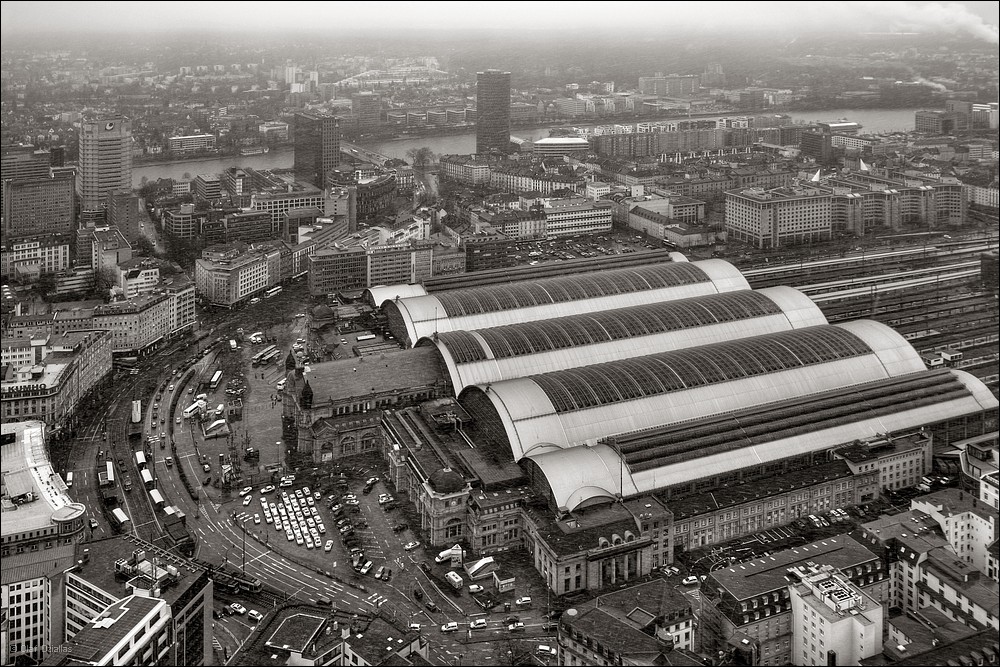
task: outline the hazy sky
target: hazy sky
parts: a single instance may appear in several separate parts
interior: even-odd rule
[[[576,2],[362,2],[300,2],[271,0],[267,2],[103,2],[69,1],[40,2],[2,1],[2,34],[77,32],[120,30],[130,32],[201,29],[214,32],[265,31],[322,31],[334,36],[351,30],[392,29],[448,29],[481,28],[555,31],[564,36],[571,30],[622,29],[652,31],[662,26],[664,32],[724,30],[822,30],[832,26],[860,31],[888,30],[963,34],[988,41],[997,42],[998,5],[996,1],[974,2],[881,1],[859,2],[643,2],[584,3]]]

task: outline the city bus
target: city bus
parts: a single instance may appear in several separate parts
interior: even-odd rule
[[[277,349],[277,346],[272,344],[262,350],[255,355],[252,359],[252,365],[256,366],[260,364],[262,359],[269,354]]]
[[[130,520],[127,514],[119,506],[111,511],[111,521],[116,531],[120,533],[128,532],[130,528]]]
[[[115,482],[114,465],[112,461],[106,461],[107,485],[110,486],[114,486]]]
[[[143,470],[146,466],[146,460],[144,452],[138,450],[135,454],[136,463],[139,470]]]
[[[150,489],[154,486],[154,481],[150,470],[147,468],[141,471],[141,477],[145,488]]]
[[[164,504],[164,500],[162,496],[158,490],[154,488],[149,491],[149,496],[153,503],[156,508],[162,508]]]
[[[282,291],[282,287],[276,286],[266,291],[265,298],[270,298],[278,294]]]
[[[376,339],[376,336],[373,334],[361,334],[356,337],[357,342],[362,342]]]
[[[132,400],[131,419],[131,424],[141,424],[143,420],[142,413],[142,405],[141,400]]]
[[[216,370],[211,379],[210,384],[210,389],[213,390],[217,389],[221,380],[223,374],[221,370]]]

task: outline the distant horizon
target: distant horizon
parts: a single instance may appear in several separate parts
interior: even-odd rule
[[[514,2],[467,5],[428,1],[417,6],[402,2],[312,3],[284,2],[276,15],[272,3],[245,1],[238,16],[232,12],[230,3],[208,2],[29,2],[15,0],[2,2],[2,34],[5,39],[50,35],[167,35],[180,32],[190,35],[250,36],[283,34],[348,40],[361,34],[380,33],[387,37],[431,31],[447,36],[470,31],[540,35],[550,33],[564,39],[608,32],[612,29],[628,29],[633,37],[727,34],[766,34],[792,37],[797,34],[858,34],[849,27],[863,25],[866,32],[879,34],[906,33],[961,35],[994,44],[998,43],[996,2],[811,2],[808,12],[788,11],[789,4],[768,1],[756,2],[671,3],[638,1],[618,3],[614,12],[585,12],[576,3],[552,2],[542,5]],[[830,16],[843,17],[847,11],[851,20],[830,22]]]

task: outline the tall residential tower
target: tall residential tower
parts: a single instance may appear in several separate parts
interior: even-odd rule
[[[508,153],[510,142],[510,112],[511,96],[510,73],[497,70],[488,70],[477,73],[477,112],[476,135],[476,152],[481,154],[493,151]]]

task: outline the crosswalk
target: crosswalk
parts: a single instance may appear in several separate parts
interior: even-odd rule
[[[386,599],[382,594],[373,593],[367,597],[364,601],[372,606],[376,609],[380,608],[386,601]]]

